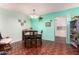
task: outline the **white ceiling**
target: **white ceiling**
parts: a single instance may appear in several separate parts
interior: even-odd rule
[[[7,9],[21,12],[27,14],[31,14],[33,9],[36,9],[36,14],[40,14],[39,15],[51,12],[54,12],[62,10],[71,8],[78,7],[79,5],[78,3],[0,3],[0,8],[4,8]]]

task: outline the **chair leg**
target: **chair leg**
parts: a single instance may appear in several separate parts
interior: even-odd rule
[[[40,46],[42,46],[42,40],[40,40]]]
[[[43,40],[39,39],[40,48],[42,45],[42,41]]]

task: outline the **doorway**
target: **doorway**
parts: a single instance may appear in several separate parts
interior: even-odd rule
[[[58,43],[66,43],[66,17],[64,16],[59,16],[55,18],[55,42]]]

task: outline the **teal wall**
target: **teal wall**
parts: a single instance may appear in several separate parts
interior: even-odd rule
[[[38,19],[32,19],[32,25],[33,29],[38,30],[38,31],[43,30],[43,38],[44,40],[48,40],[55,41],[55,26],[54,28],[55,17],[61,16],[65,16],[67,19],[66,23],[67,27],[66,25],[67,33],[66,37],[67,35],[66,39],[66,43],[69,44],[70,44],[70,29],[69,25],[70,25],[71,16],[74,16],[79,15],[79,7],[75,8],[59,11],[57,12],[53,12],[46,14],[43,15],[43,20],[39,21]],[[52,22],[51,25],[52,23],[51,27],[45,27],[45,22],[50,22],[48,21],[52,20]]]
[[[32,19],[32,27],[34,30],[38,30],[40,33],[42,29],[43,31],[43,35],[42,33],[43,37],[41,37],[45,40],[49,40],[54,41],[54,37],[56,37],[52,34],[54,34],[54,25],[53,27],[54,23],[52,20],[51,25],[51,27],[46,27],[45,24],[47,22],[51,22],[49,21],[53,19],[49,19],[45,18],[44,19],[40,21],[37,19]]]

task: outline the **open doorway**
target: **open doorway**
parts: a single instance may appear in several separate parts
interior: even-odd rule
[[[66,43],[66,17],[64,16],[59,16],[55,18],[55,42],[58,43]]]

